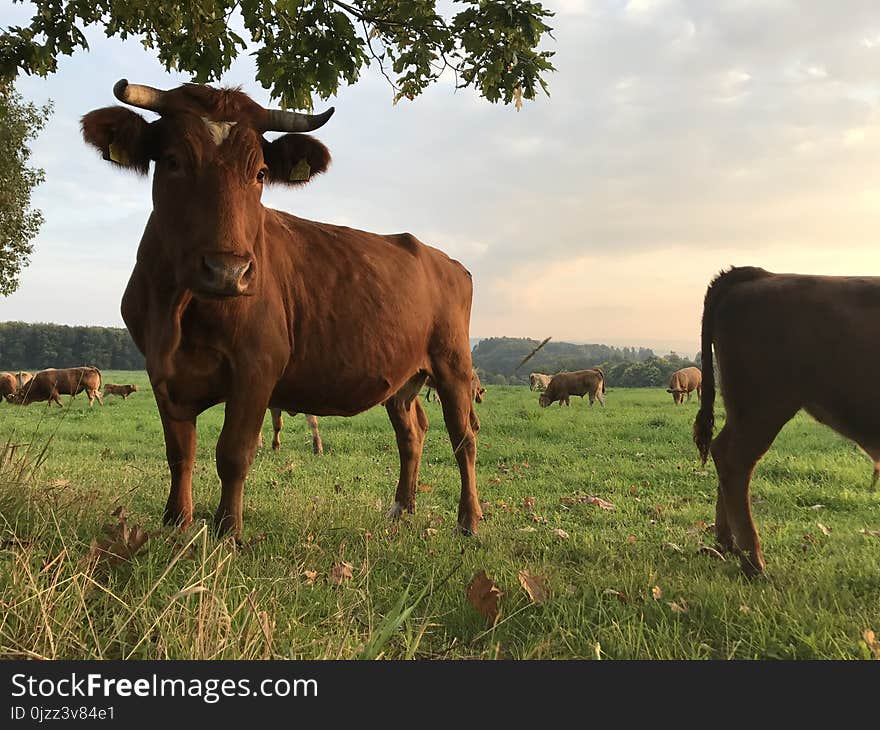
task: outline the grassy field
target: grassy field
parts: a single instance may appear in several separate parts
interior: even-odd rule
[[[880,493],[870,493],[871,463],[855,446],[801,414],[787,426],[758,468],[753,484],[753,509],[769,566],[765,578],[743,579],[737,562],[699,551],[711,542],[716,482],[713,467],[701,468],[689,434],[697,402],[677,407],[663,390],[609,390],[605,410],[574,398],[571,408],[538,408],[537,395],[523,388],[491,386],[481,406],[477,474],[486,517],[476,538],[453,534],[459,482],[438,404],[426,404],[430,420],[416,513],[393,525],[384,519],[396,485],[398,461],[393,432],[381,407],[351,419],[320,419],[326,455],[314,458],[304,418],[287,418],[280,452],[272,453],[270,419],[245,492],[244,547],[215,539],[208,528],[220,493],[213,453],[222,420],[222,405],[201,416],[195,483],[196,524],[183,534],[160,525],[168,484],[161,425],[144,373],[107,373],[104,381],[140,383],[142,392],[89,409],[84,394],[62,408],[0,406],[0,450],[8,445],[0,479],[0,656],[63,658],[597,658],[607,659],[868,658],[875,654],[865,639],[865,630],[880,632]],[[498,585],[500,611],[493,625],[469,603],[465,588],[481,569]],[[129,560],[112,560],[94,546],[110,523],[117,538],[137,547],[139,527],[150,537]],[[534,603],[519,582],[521,570],[542,579],[550,596]],[[613,510],[583,499],[588,495],[608,501]],[[118,506],[125,509],[125,535],[119,524]]]

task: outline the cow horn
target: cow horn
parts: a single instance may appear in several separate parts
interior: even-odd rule
[[[332,107],[320,114],[313,115],[281,110],[270,109],[266,111],[266,117],[264,131],[295,132],[308,132],[317,129],[325,124],[336,110]]]
[[[120,79],[113,87],[114,96],[119,100],[127,104],[158,113],[162,111],[164,104],[164,96],[167,92],[148,86],[129,83],[127,79]]]

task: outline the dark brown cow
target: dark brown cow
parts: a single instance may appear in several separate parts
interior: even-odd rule
[[[103,394],[105,398],[109,395],[117,395],[122,396],[125,400],[132,392],[137,392],[138,388],[136,384],[118,384],[106,383]]]
[[[225,417],[215,456],[223,493],[214,519],[218,530],[239,535],[242,525],[242,493],[267,407],[321,415],[354,415],[382,402],[395,429],[400,457],[400,474],[391,515],[413,510],[427,420],[417,395],[428,374],[436,382],[461,479],[458,524],[466,534],[475,531],[481,515],[475,477],[477,419],[469,396],[472,366],[468,335],[473,281],[463,265],[409,234],[383,235],[302,219],[261,205],[264,184],[297,185],[326,170],[331,158],[325,146],[303,132],[321,127],[333,111],[315,116],[264,109],[240,91],[188,84],[167,92],[120,81],[113,88],[119,100],[160,114],[152,123],[123,106],[89,112],[82,120],[84,139],[116,164],[145,173],[154,160],[152,207],[122,304],[122,315],[135,342],[144,355],[164,429],[172,485],[164,514],[166,523],[190,524],[193,515],[191,483],[196,447],[196,416],[210,406],[226,401]],[[290,132],[270,141],[262,135],[270,130]]]
[[[771,445],[781,428],[802,408],[823,423],[859,444],[875,463],[875,481],[880,467],[880,389],[877,385],[876,369],[880,351],[876,325],[880,320],[880,278],[813,276],[771,273],[759,268],[733,268],[714,279],[706,292],[702,322],[703,398],[694,426],[694,439],[704,463],[711,451],[719,479],[715,526],[719,548],[739,552],[743,569],[748,575],[762,571],[765,564],[758,535],[750,511],[750,482],[755,465]],[[713,344],[722,385],[727,420],[713,441],[715,385],[713,369]]]
[[[103,400],[100,391],[102,377],[100,372],[97,368],[89,366],[58,369],[51,368],[38,371],[30,381],[12,397],[11,402],[22,405],[29,405],[30,403],[46,401],[48,406],[55,402],[59,407],[63,407],[59,395],[69,395],[74,396],[80,392],[85,391],[91,408],[95,399],[103,406]]]
[[[32,380],[33,374],[29,372],[25,371],[19,371],[15,373],[17,385],[17,390],[19,390],[25,386]]]
[[[680,404],[684,402],[686,397],[688,402],[691,398],[691,393],[696,390],[698,401],[701,397],[702,381],[702,374],[700,369],[696,367],[688,367],[676,371],[670,376],[669,385],[667,392],[673,395],[674,404]]]
[[[12,402],[17,390],[17,382],[16,377],[14,374],[7,372],[0,372],[0,397]]]
[[[278,408],[269,408],[274,432],[272,446],[272,450],[279,450],[281,445],[280,434],[283,428],[283,422],[282,409]],[[320,434],[317,419],[314,415],[304,414],[312,432],[313,451],[315,455],[323,455],[323,443]],[[262,433],[259,434],[258,441],[258,447],[262,447]],[[293,416],[298,415],[294,412],[288,411],[288,415]]]
[[[605,379],[604,372],[599,368],[578,371],[558,373],[552,377],[546,389],[539,397],[539,403],[540,407],[546,407],[558,400],[560,405],[570,406],[570,396],[574,395],[583,397],[588,394],[590,406],[597,399],[604,408]]]

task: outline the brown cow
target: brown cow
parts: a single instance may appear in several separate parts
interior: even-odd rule
[[[400,457],[400,475],[390,516],[413,510],[427,419],[417,395],[427,375],[432,375],[442,399],[443,413],[462,481],[457,522],[464,533],[474,532],[481,517],[475,474],[477,420],[470,397],[472,367],[468,333],[473,285],[469,272],[458,262],[409,234],[383,235],[303,219],[261,205],[264,184],[298,185],[327,169],[331,157],[325,146],[303,132],[319,128],[333,111],[316,116],[264,109],[238,90],[187,84],[166,92],[120,80],[113,89],[120,101],[160,114],[152,123],[125,107],[109,107],[91,112],[82,119],[83,137],[110,161],[145,174],[154,160],[152,207],[122,304],[123,319],[145,359],[164,429],[171,484],[164,521],[186,525],[192,521],[192,474],[196,450],[196,417],[208,407],[225,401],[225,417],[215,454],[223,492],[214,519],[219,531],[241,534],[243,489],[267,407],[321,415],[354,415],[382,402],[395,430]],[[289,132],[271,141],[262,136],[269,131]]]
[[[14,374],[7,372],[0,372],[0,397],[4,398],[10,402],[12,402],[17,391],[17,382],[16,377]]]
[[[743,569],[748,575],[763,571],[765,563],[749,504],[750,483],[754,467],[773,442],[779,430],[801,409],[861,446],[875,463],[875,482],[880,466],[880,389],[876,384],[876,366],[880,353],[876,323],[880,321],[880,277],[813,276],[771,273],[757,267],[733,268],[713,279],[706,293],[702,320],[703,400],[694,424],[694,439],[704,463],[711,452],[719,478],[715,526],[719,548],[739,552]],[[712,347],[714,343],[727,419],[718,436],[713,441],[715,388]]]
[[[552,376],[542,373],[534,372],[529,375],[530,390],[535,391],[545,391],[551,380]]]
[[[283,428],[283,422],[282,409],[278,408],[269,408],[274,432],[272,446],[272,450],[279,450],[281,445],[280,437],[280,433]],[[309,413],[304,415],[312,431],[313,453],[316,455],[323,455],[323,445],[318,426],[317,418]],[[258,448],[262,448],[262,431],[258,438]],[[288,415],[295,416],[295,412],[288,411]]]
[[[666,392],[671,393],[675,404],[680,404],[684,402],[686,397],[688,402],[691,398],[691,392],[696,391],[698,400],[701,398],[702,382],[702,374],[700,369],[696,367],[687,367],[676,371],[670,376],[669,385]]]
[[[55,402],[59,407],[63,407],[59,395],[70,395],[74,398],[77,393],[85,391],[91,408],[95,399],[103,406],[103,400],[100,391],[102,377],[100,372],[97,368],[89,366],[58,369],[51,368],[38,371],[27,385],[13,396],[11,402],[22,405],[29,405],[30,403],[46,401],[48,406]]]
[[[552,377],[546,389],[539,397],[539,406],[546,407],[559,400],[560,407],[563,403],[570,407],[570,395],[576,395],[582,397],[588,394],[590,406],[597,399],[604,408],[605,379],[604,372],[600,368],[558,373]]]
[[[109,395],[117,395],[122,396],[125,400],[131,393],[139,391],[138,390],[137,384],[118,384],[106,383],[103,394],[105,398]]]

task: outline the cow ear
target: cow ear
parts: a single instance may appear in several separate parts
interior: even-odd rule
[[[140,115],[126,108],[119,106],[114,106],[91,111],[81,119],[82,133],[85,141],[100,150],[104,159],[146,175],[151,157],[151,125]]]
[[[326,146],[311,136],[298,133],[289,133],[271,142],[264,140],[263,145],[264,160],[269,170],[268,182],[296,185],[306,184],[313,176],[324,172],[329,167],[331,156]]]

